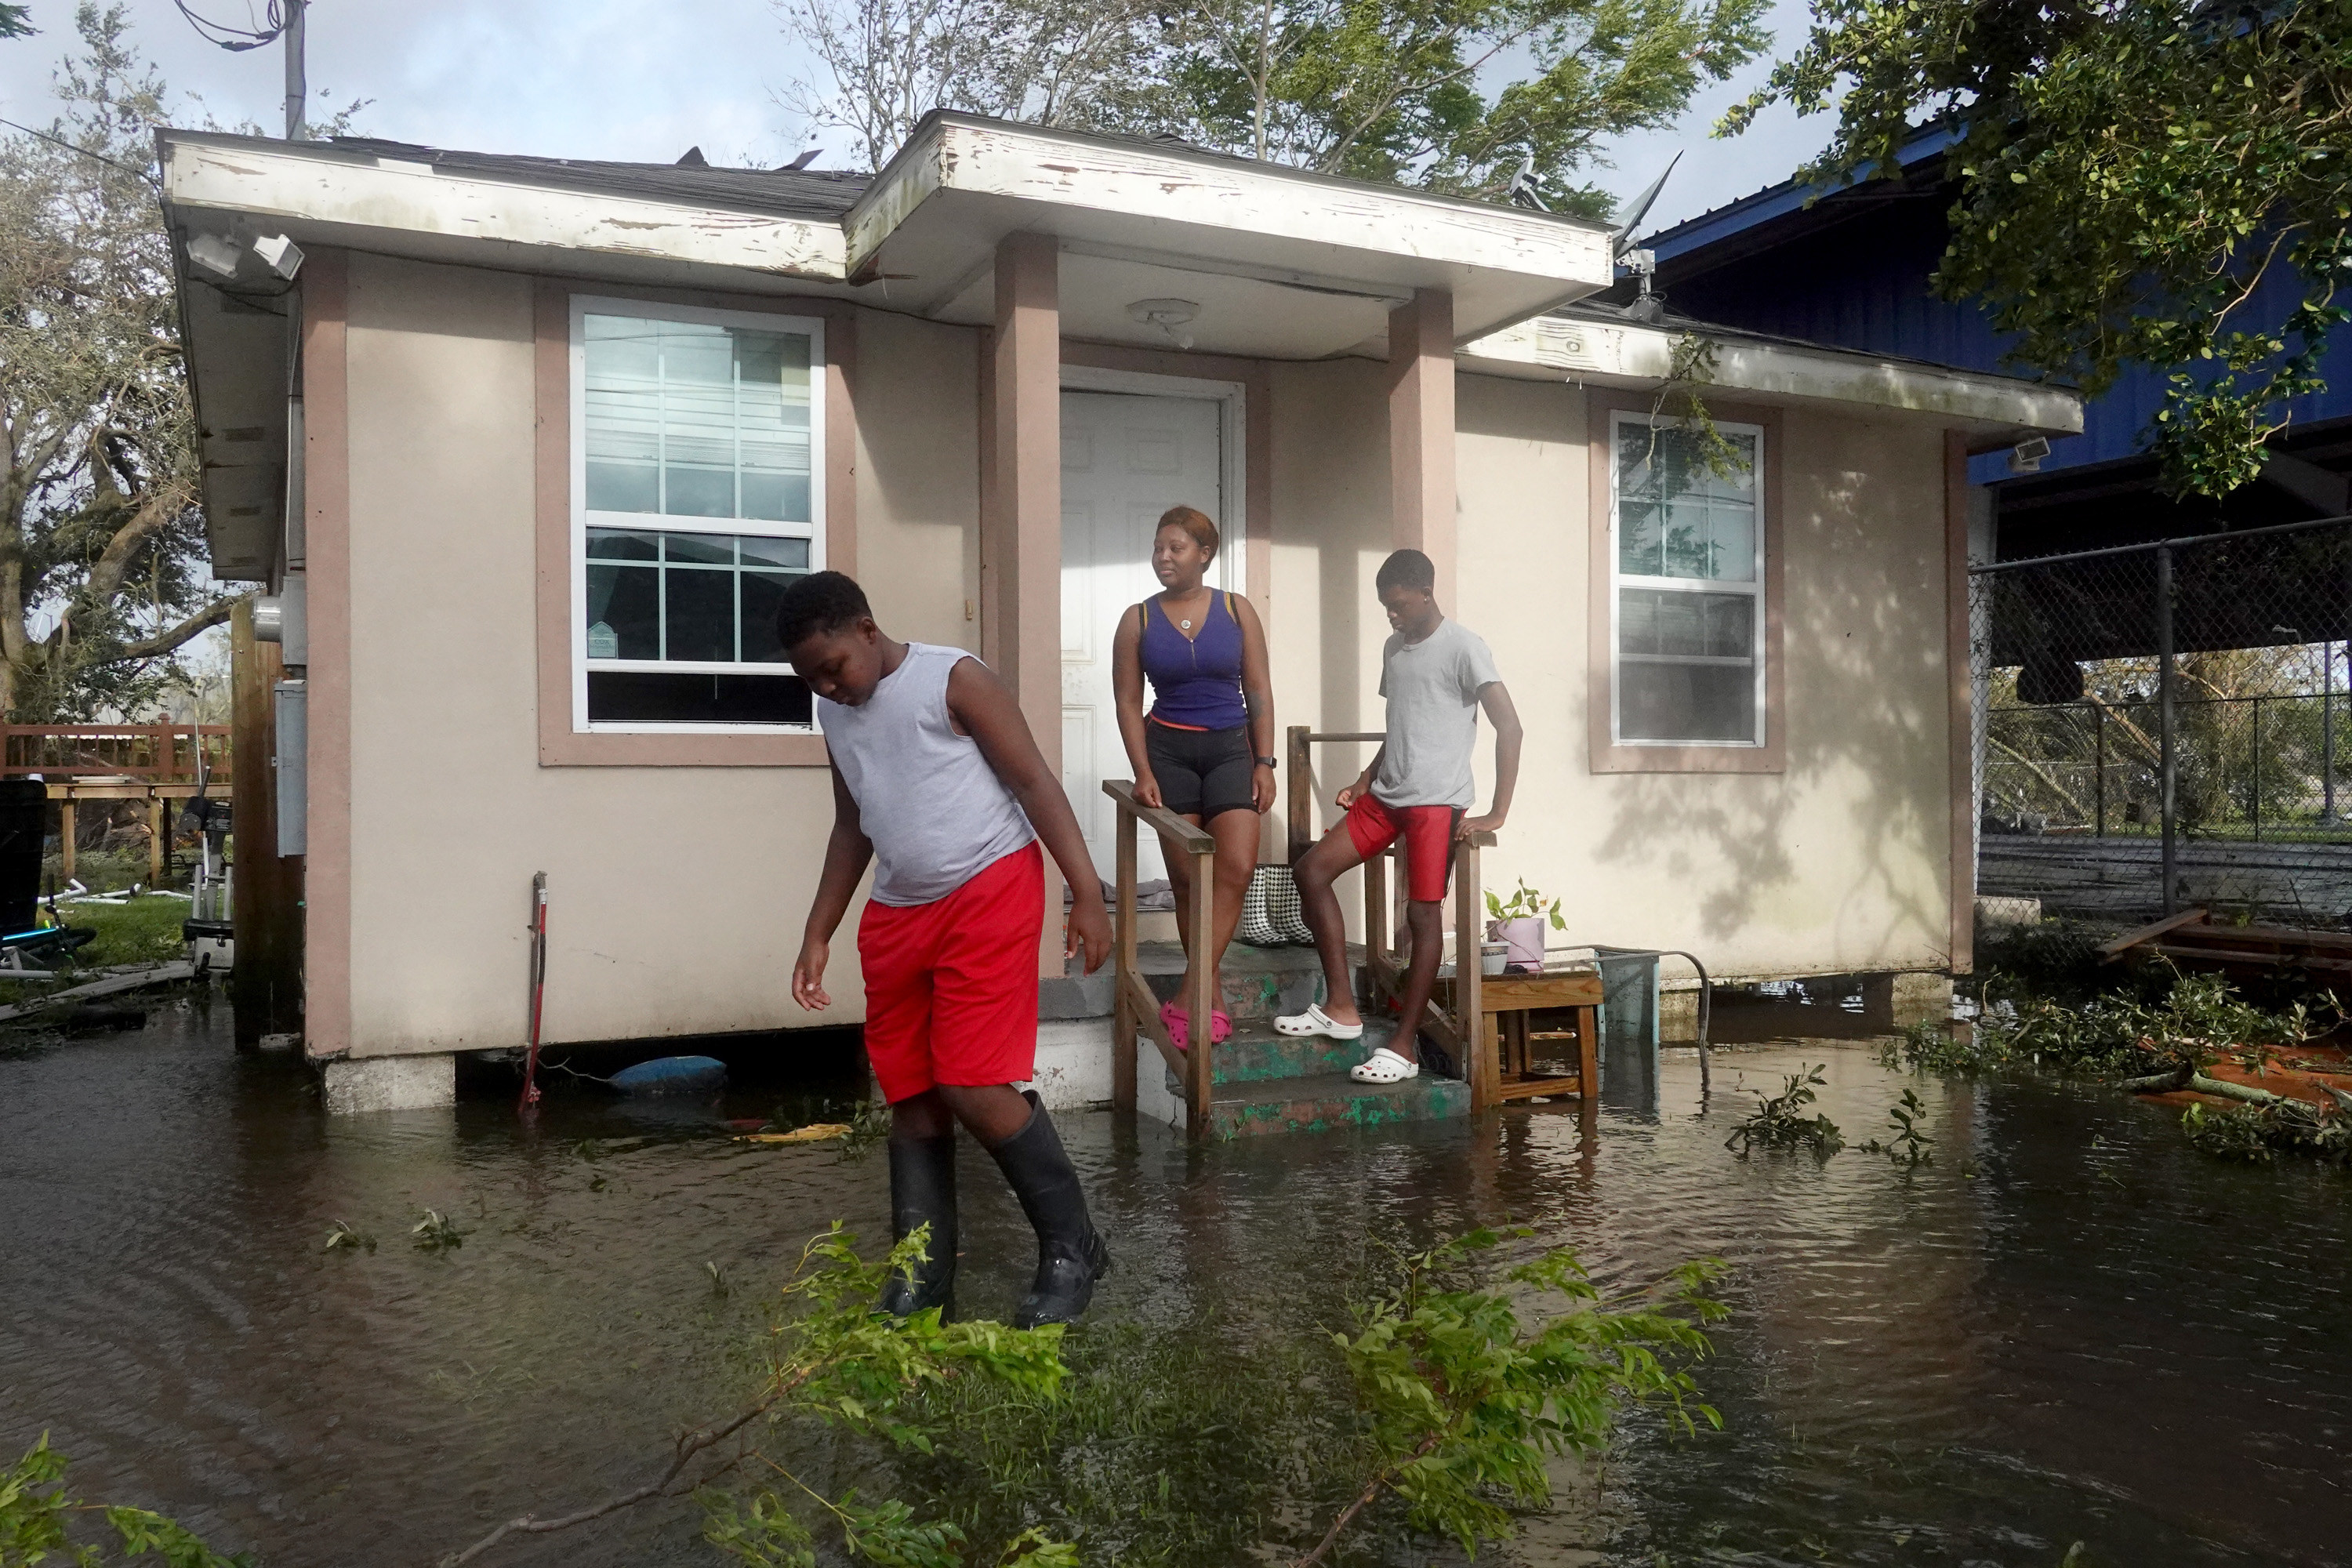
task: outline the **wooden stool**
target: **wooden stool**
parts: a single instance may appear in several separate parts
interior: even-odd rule
[[[1480,1040],[1475,1060],[1469,1065],[1475,1103],[1489,1105],[1538,1097],[1597,1095],[1600,1080],[1598,1053],[1602,981],[1595,970],[1572,970],[1554,973],[1486,977],[1479,988]],[[1534,1068],[1533,1042],[1572,1037],[1568,1032],[1532,1031],[1530,1014],[1558,1010],[1573,1014],[1579,1070],[1572,1076],[1543,1076]]]

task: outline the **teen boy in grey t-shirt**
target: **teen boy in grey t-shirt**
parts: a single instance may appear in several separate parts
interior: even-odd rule
[[[1443,904],[1454,842],[1459,836],[1502,827],[1515,790],[1523,731],[1484,640],[1442,615],[1433,598],[1434,565],[1418,550],[1392,553],[1377,574],[1376,587],[1395,633],[1384,647],[1381,692],[1387,701],[1386,738],[1370,768],[1336,798],[1348,816],[1293,866],[1303,912],[1314,934],[1326,973],[1327,1001],[1276,1021],[1280,1034],[1355,1039],[1363,1034],[1347,967],[1344,919],[1331,884],[1339,875],[1403,838],[1412,948],[1395,1038],[1350,1071],[1357,1081],[1383,1084],[1418,1076],[1417,1028],[1434,983],[1443,941]],[[1475,797],[1472,752],[1481,707],[1496,731],[1496,790],[1491,813],[1465,820]]]

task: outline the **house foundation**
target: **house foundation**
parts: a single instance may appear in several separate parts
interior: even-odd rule
[[[345,1114],[436,1108],[456,1103],[456,1058],[451,1053],[331,1060],[321,1064],[322,1099],[329,1114]]]

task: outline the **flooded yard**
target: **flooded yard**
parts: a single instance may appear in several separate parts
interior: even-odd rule
[[[2086,1564],[2352,1563],[2352,1180],[2328,1168],[2226,1166],[2187,1147],[2169,1112],[2097,1089],[2016,1082],[1919,1082],[1936,1160],[1907,1172],[1872,1153],[1731,1155],[1732,1124],[1801,1062],[1828,1064],[1820,1106],[1854,1142],[1879,1134],[1904,1085],[1865,1041],[1784,1041],[1717,1053],[1705,1101],[1695,1054],[1668,1051],[1656,1104],[1609,1103],[1587,1147],[1572,1105],[1527,1108],[1484,1120],[1202,1148],[1097,1113],[1059,1118],[1118,1258],[1093,1311],[1185,1334],[1213,1308],[1223,1331],[1301,1332],[1329,1323],[1370,1239],[1430,1240],[1481,1222],[1531,1223],[1611,1282],[1633,1282],[1703,1253],[1727,1258],[1727,1319],[1696,1376],[1725,1429],[1681,1440],[1637,1416],[1602,1472],[1500,1555],[1527,1563],[2052,1564],[2082,1540]],[[887,1175],[880,1156],[733,1142],[723,1118],[837,1119],[858,1079],[784,1056],[738,1076],[724,1103],[632,1110],[582,1086],[558,1095],[527,1131],[502,1093],[442,1110],[329,1121],[299,1062],[232,1051],[226,1007],[168,1006],[138,1033],[0,1046],[0,1439],[14,1456],[47,1430],[80,1496],[152,1506],[268,1565],[425,1563],[518,1509],[582,1502],[646,1478],[679,1426],[740,1404],[740,1343],[807,1237],[838,1217],[869,1239],[887,1235]],[[498,1554],[497,1563],[709,1563],[691,1506],[676,1503]],[[969,1150],[964,1307],[1003,1314],[1026,1281],[1029,1233],[1002,1185]],[[420,1251],[406,1233],[428,1207],[464,1233],[457,1247]],[[338,1220],[376,1238],[374,1251],[322,1248]]]

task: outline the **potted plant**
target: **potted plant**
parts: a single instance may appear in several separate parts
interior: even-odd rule
[[[1487,927],[1488,939],[1505,943],[1508,969],[1529,971],[1543,967],[1547,923],[1551,930],[1565,931],[1559,899],[1547,897],[1529,888],[1522,879],[1507,900],[1489,890],[1484,895],[1490,918]]]

